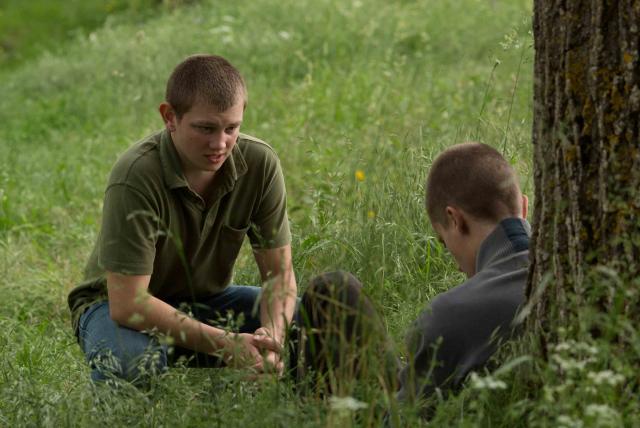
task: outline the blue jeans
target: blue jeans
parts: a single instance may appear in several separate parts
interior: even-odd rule
[[[221,365],[219,359],[176,346],[171,356],[168,346],[159,342],[157,338],[142,332],[120,326],[110,318],[108,302],[99,302],[89,307],[82,315],[79,321],[79,342],[92,370],[91,375],[92,381],[103,381],[113,377],[127,380],[143,386],[152,377],[166,370],[169,365],[181,356],[193,357],[190,361],[191,365],[202,367],[213,367]],[[229,326],[228,318],[225,325],[217,321],[222,317],[227,318],[228,312],[232,311],[239,327],[235,330],[242,333],[251,333],[260,327],[259,311],[257,305],[261,288],[252,286],[232,286],[204,301],[193,304],[187,308],[177,302],[167,302],[183,310],[190,310],[195,318],[207,324]]]

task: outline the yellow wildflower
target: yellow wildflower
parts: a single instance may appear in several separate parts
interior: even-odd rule
[[[358,181],[363,182],[365,179],[365,175],[364,171],[360,170],[356,170],[355,173],[355,179]]]

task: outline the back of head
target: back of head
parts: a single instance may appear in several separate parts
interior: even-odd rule
[[[219,56],[198,54],[190,56],[176,66],[169,79],[166,88],[165,99],[173,108],[178,118],[190,110],[196,102],[203,102],[216,108],[222,112],[235,105],[239,101],[243,101],[246,105],[247,95],[246,87],[242,77],[237,69],[225,59]]]
[[[515,171],[498,151],[488,145],[472,142],[451,146],[440,154],[433,163],[427,180],[426,191],[426,206],[431,222],[447,226],[446,207],[451,206],[461,209],[476,219],[491,222],[499,222],[502,218],[519,215],[521,208],[521,195]]]

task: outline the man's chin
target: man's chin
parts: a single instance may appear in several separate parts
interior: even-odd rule
[[[212,172],[216,172],[220,170],[224,164],[224,161],[216,164],[209,164],[205,165],[201,168],[203,171]]]

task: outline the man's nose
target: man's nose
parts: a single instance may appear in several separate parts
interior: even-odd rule
[[[220,149],[225,147],[226,145],[226,141],[225,134],[223,131],[219,131],[212,134],[210,139],[209,142],[209,147],[213,149]]]

